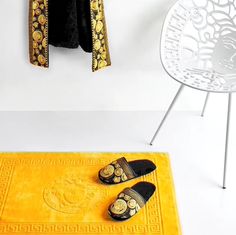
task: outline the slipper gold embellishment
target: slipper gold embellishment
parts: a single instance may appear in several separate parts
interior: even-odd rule
[[[125,219],[129,218],[133,216],[143,207],[145,203],[141,197],[140,199],[140,195],[136,195],[138,194],[131,189],[127,188],[124,191],[119,194],[117,199],[116,200],[109,208],[109,212],[112,216],[122,218],[120,219]],[[137,200],[134,199],[136,198]],[[140,202],[140,206],[139,204]]]
[[[123,169],[121,168],[117,168],[115,171],[115,175],[119,177],[123,174]]]
[[[129,200],[127,204],[130,209],[135,209],[136,208],[136,204],[137,204],[135,200],[134,199],[130,199],[132,200]]]
[[[117,160],[108,165],[102,169],[100,170],[99,175],[100,179],[106,183],[117,184],[123,182],[124,182],[135,177],[134,174],[128,165],[128,164],[125,158],[121,158]]]
[[[119,177],[114,177],[113,181],[115,182],[113,183],[120,183],[121,182],[121,178]]]
[[[126,201],[125,201],[122,199],[117,199],[113,204],[111,207],[111,209],[112,213],[120,215],[124,213],[126,211],[128,207]]]
[[[124,182],[128,180],[127,176],[126,176],[124,172],[121,177],[122,181]]]
[[[107,178],[111,177],[113,174],[115,170],[114,166],[113,165],[109,165],[107,166],[103,169],[102,169],[100,173],[102,177]]]
[[[127,201],[131,199],[131,197],[127,195],[124,195],[124,199]]]

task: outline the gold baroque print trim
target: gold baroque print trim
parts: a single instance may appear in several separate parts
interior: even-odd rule
[[[30,62],[35,65],[48,68],[47,67],[49,66],[48,59],[48,0],[30,0],[29,15],[29,32],[30,58]]]
[[[107,33],[104,11],[104,9],[103,0],[90,0],[91,18],[92,29],[93,47],[93,63],[92,68],[93,72],[105,67],[111,65],[110,55],[109,51]]]

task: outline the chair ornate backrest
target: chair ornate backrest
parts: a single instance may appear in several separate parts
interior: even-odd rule
[[[236,92],[236,0],[180,0],[170,9],[163,26],[160,51],[162,64],[169,75],[183,84],[201,90],[213,92]]]

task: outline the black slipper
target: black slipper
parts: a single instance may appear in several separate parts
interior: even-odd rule
[[[133,187],[124,189],[118,196],[115,202],[110,205],[108,211],[109,215],[114,219],[119,221],[123,221],[128,219],[132,217],[144,206],[155,191],[156,188],[154,184],[146,182],[140,182],[136,184]]]
[[[99,179],[103,182],[107,184],[116,184],[124,182],[147,174],[150,173],[156,169],[156,166],[152,161],[148,160],[137,160],[129,162],[123,157],[111,163],[99,171]]]

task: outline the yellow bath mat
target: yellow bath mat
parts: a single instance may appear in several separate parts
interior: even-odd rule
[[[64,234],[69,235],[82,234],[103,235],[101,234],[128,235],[154,234],[161,235],[181,235],[178,215],[176,205],[174,189],[168,155],[164,154],[150,153],[31,153],[2,153],[0,156],[0,234],[8,234],[15,235],[32,234],[36,235],[43,234]],[[125,187],[130,187],[140,181],[146,181],[154,183],[157,188],[155,193],[145,206],[138,214],[128,221],[124,222],[116,222],[110,219],[107,213],[107,207]],[[122,184],[109,186],[102,184],[98,181],[97,174],[99,169],[116,159],[125,156],[128,161],[139,159],[150,159],[157,165],[158,169],[154,172],[148,175]]]

